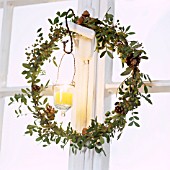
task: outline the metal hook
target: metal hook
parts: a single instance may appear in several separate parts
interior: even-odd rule
[[[70,51],[66,51],[66,43],[68,43],[68,40],[64,41],[63,42],[63,51],[67,54],[71,54],[73,50],[73,42],[71,32],[68,26],[68,21],[67,20],[69,11],[70,13],[71,11],[75,19],[75,15],[73,10],[71,9],[70,8],[67,12],[65,19],[66,23],[66,27],[69,35],[71,44],[71,48]]]

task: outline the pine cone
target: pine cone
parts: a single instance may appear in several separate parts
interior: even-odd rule
[[[83,128],[82,131],[82,135],[88,134],[87,133],[87,128]]]
[[[47,114],[48,119],[53,120],[54,120],[55,116],[55,109],[51,106],[47,106],[46,111],[45,109],[46,116]]]
[[[119,106],[116,106],[115,108],[115,112],[119,114],[125,114],[123,107]]]
[[[131,55],[126,58],[126,62],[129,67],[137,67],[139,65],[140,61],[140,60],[139,56],[134,58],[132,53]]]
[[[79,17],[76,23],[79,25],[81,25],[85,19],[86,17],[90,17],[90,13],[86,10],[86,12],[85,10],[80,18]]]
[[[32,91],[34,91],[38,92],[40,90],[40,86],[36,85],[32,85]]]
[[[82,16],[86,17],[90,17],[90,14],[87,10],[83,12]]]
[[[84,17],[82,15],[77,21],[76,23],[79,25],[81,25],[83,23],[84,19]]]

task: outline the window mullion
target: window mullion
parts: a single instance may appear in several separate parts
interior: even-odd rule
[[[2,27],[1,38],[0,55],[0,81],[0,88],[6,87],[7,81],[8,68],[9,58],[9,52],[10,46],[11,34],[12,24],[13,10],[13,6],[11,3],[10,5],[5,1],[4,0],[3,9],[3,16]],[[2,132],[3,117],[4,107],[4,99],[0,94],[0,150],[1,150]]]

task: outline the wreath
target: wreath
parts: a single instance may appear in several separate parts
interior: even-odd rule
[[[99,20],[98,18],[92,18],[88,11],[84,11],[81,17],[75,16],[73,10],[70,9],[66,12],[57,12],[54,20],[48,19],[50,26],[50,31],[48,35],[48,40],[45,40],[43,36],[42,27],[36,31],[38,35],[36,41],[32,46],[25,49],[27,58],[26,62],[21,65],[25,68],[22,73],[30,86],[30,88],[21,89],[21,93],[10,97],[9,105],[15,102],[19,102],[19,106],[15,111],[18,117],[23,114],[22,106],[25,105],[29,112],[33,115],[34,121],[33,123],[28,125],[25,133],[30,135],[37,134],[36,142],[37,141],[43,142],[44,147],[54,142],[64,148],[69,141],[73,153],[84,148],[93,149],[98,153],[105,152],[103,148],[103,143],[109,143],[112,137],[113,139],[115,136],[119,139],[128,121],[128,126],[134,125],[138,127],[140,126],[138,122],[139,118],[136,110],[141,104],[140,100],[143,98],[152,105],[149,93],[148,95],[148,86],[144,81],[151,81],[151,80],[148,74],[141,73],[139,67],[140,62],[144,59],[148,59],[141,43],[137,41],[128,41],[127,39],[129,35],[135,34],[134,32],[130,32],[130,25],[126,28],[121,26],[118,19],[114,25],[113,20],[113,15],[107,12],[103,20]],[[91,120],[90,126],[82,129],[82,132],[78,132],[71,127],[71,123],[68,124],[66,129],[62,128],[62,123],[55,122],[55,117],[58,111],[50,104],[47,97],[42,96],[42,92],[48,87],[50,81],[47,81],[44,85],[41,81],[40,77],[43,73],[42,67],[46,61],[52,62],[57,65],[55,57],[51,57],[53,52],[59,50],[58,42],[62,42],[64,37],[69,36],[74,37],[75,33],[71,31],[70,32],[67,24],[67,28],[63,27],[63,19],[69,20],[82,26],[91,29],[95,31],[96,45],[96,51],[100,53],[100,59],[106,55],[112,58],[114,52],[118,54],[124,69],[124,71],[120,74],[126,78],[120,85],[117,90],[118,100],[115,104],[115,108],[111,111],[105,112],[105,119],[103,123],[99,123],[96,118]],[[144,94],[139,90],[142,88],[144,89]],[[32,103],[32,105],[28,105],[28,101]],[[131,114],[127,119],[127,113]]]

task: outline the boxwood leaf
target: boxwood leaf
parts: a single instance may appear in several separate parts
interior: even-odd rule
[[[138,127],[140,127],[140,125],[136,122],[133,123]]]
[[[56,144],[58,144],[60,141],[61,137],[58,137],[56,140]]]
[[[121,76],[125,76],[131,73],[132,69],[133,68],[127,67],[125,71],[121,73]]]
[[[101,135],[100,139],[100,143],[103,144],[104,144],[104,139]]]
[[[148,89],[146,85],[144,85],[144,91],[147,95],[148,92]]]
[[[104,55],[105,55],[106,51],[103,51],[100,56],[101,59]]]
[[[132,126],[134,122],[132,120],[132,122],[128,124],[128,126]]]

